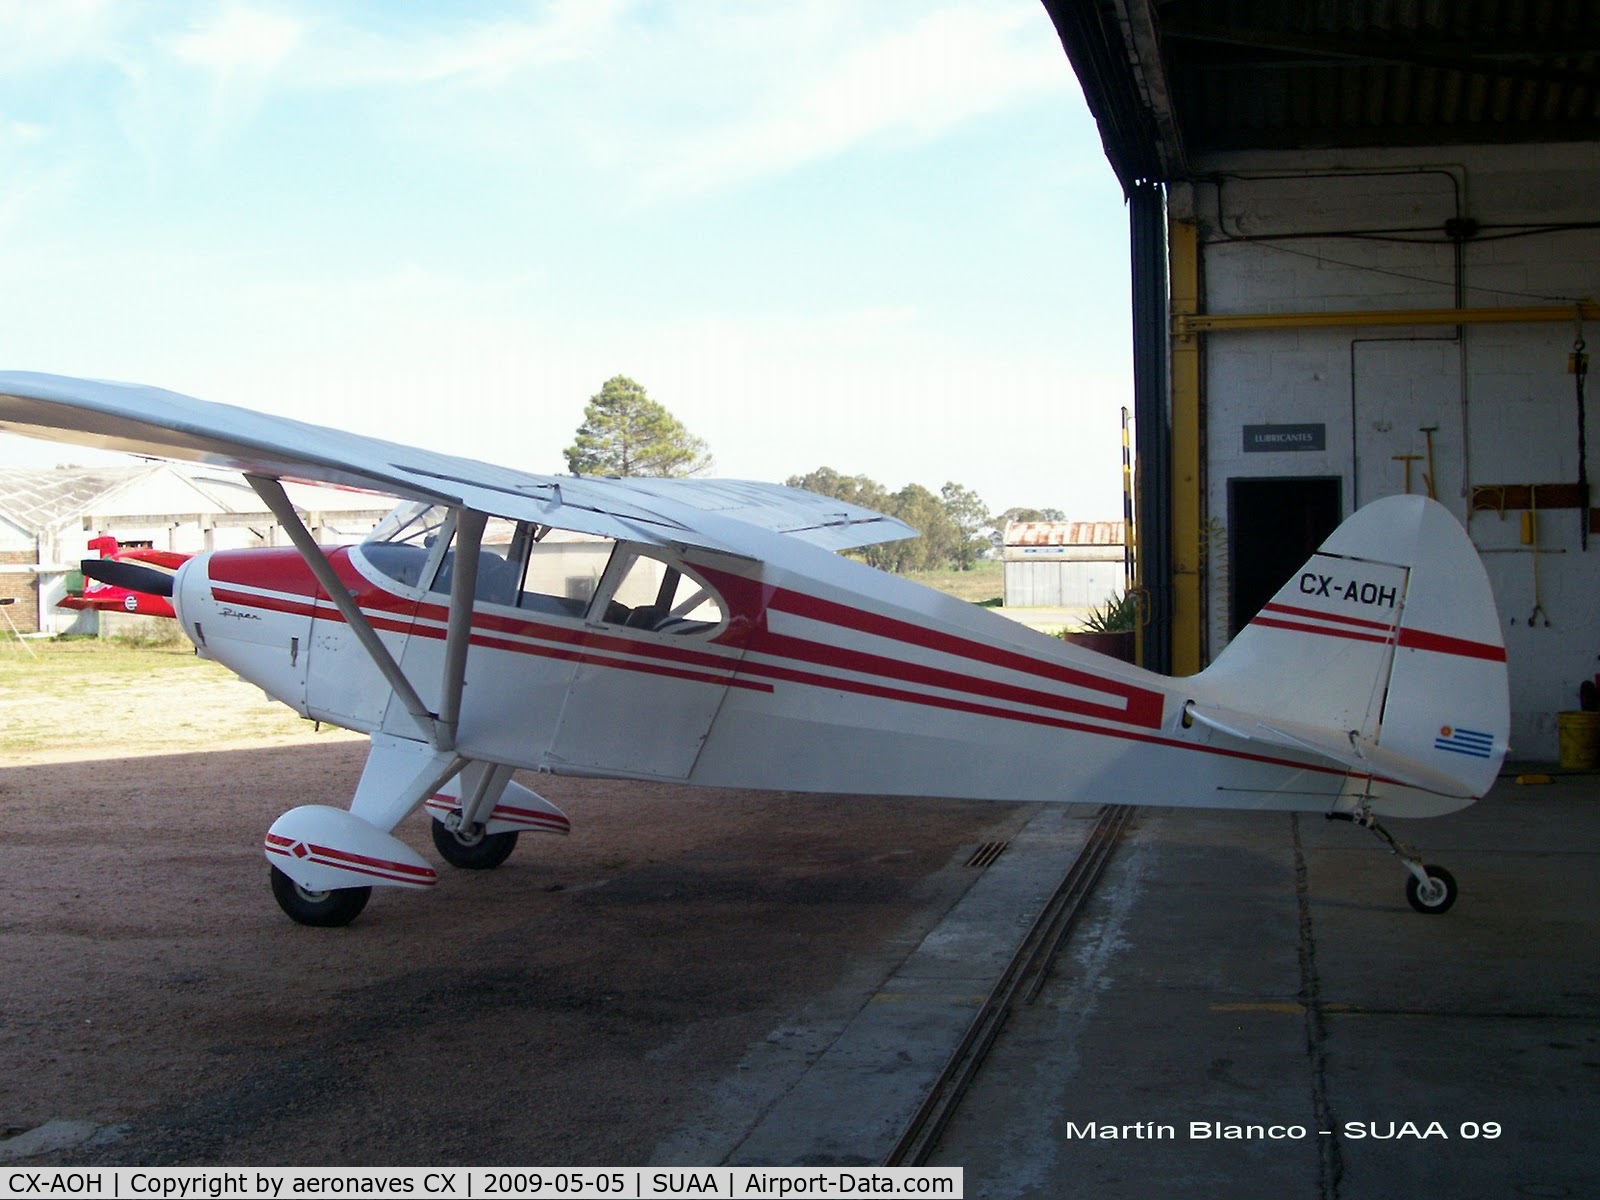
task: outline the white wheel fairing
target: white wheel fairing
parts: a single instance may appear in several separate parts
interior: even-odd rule
[[[319,805],[305,805],[289,811],[275,821],[265,838],[264,851],[269,862],[308,894],[363,886],[432,887],[437,883],[437,873],[416,851],[347,811]]]

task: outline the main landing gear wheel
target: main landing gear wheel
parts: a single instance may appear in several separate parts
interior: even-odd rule
[[[318,927],[337,927],[347,925],[359,915],[370,899],[372,887],[361,887],[315,891],[303,888],[278,868],[271,867],[271,886],[276,901],[286,914],[299,924]]]
[[[1408,902],[1413,909],[1422,914],[1441,914],[1451,908],[1457,898],[1458,890],[1452,874],[1440,866],[1425,863],[1422,868],[1428,878],[1426,885],[1412,875],[1407,879],[1406,894]]]
[[[492,834],[484,833],[480,828],[475,836],[448,828],[443,822],[434,819],[431,823],[432,837],[436,848],[447,862],[458,868],[477,870],[493,869],[504,863],[516,846],[519,832],[515,830]]]

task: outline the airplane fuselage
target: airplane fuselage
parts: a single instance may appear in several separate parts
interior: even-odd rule
[[[709,786],[1032,801],[1090,798],[1104,802],[1327,811],[1345,803],[1346,772],[1308,757],[1244,750],[1183,719],[1193,687],[1066,644],[978,608],[819,550],[801,571],[703,550],[684,550],[670,561],[716,591],[722,619],[684,633],[631,627],[596,611],[531,612],[515,603],[475,603],[457,745],[467,758],[556,773],[679,781]],[[218,552],[197,559],[181,572],[175,599],[182,625],[201,650],[307,717],[368,733],[411,731],[406,714],[296,551],[285,548]],[[435,705],[446,637],[448,598],[386,575],[363,546],[330,551],[332,565],[428,705]]]

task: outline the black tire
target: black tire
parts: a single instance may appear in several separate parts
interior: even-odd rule
[[[271,867],[271,884],[273,895],[282,910],[298,924],[316,927],[340,927],[348,924],[360,914],[369,901],[373,889],[369,886],[330,890],[318,892],[303,888],[276,867]]]
[[[1417,912],[1430,915],[1442,914],[1452,908],[1458,893],[1456,882],[1450,872],[1436,865],[1424,863],[1424,869],[1431,883],[1438,885],[1427,895],[1414,875],[1408,876],[1406,887],[1407,902]]]
[[[431,823],[432,838],[439,853],[451,865],[462,869],[477,870],[493,869],[504,863],[516,846],[518,835],[517,830],[493,834],[480,833],[476,839],[464,839],[439,821],[434,819]]]

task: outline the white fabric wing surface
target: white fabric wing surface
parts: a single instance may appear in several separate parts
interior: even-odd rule
[[[782,485],[730,480],[624,479],[536,474],[203,400],[147,386],[23,372],[0,372],[0,431],[144,455],[201,462],[259,475],[357,487],[399,497],[468,507],[493,515],[628,540],[695,545],[740,554],[760,554],[748,537],[748,528],[790,535],[834,551],[917,536],[905,523],[861,507]]]

